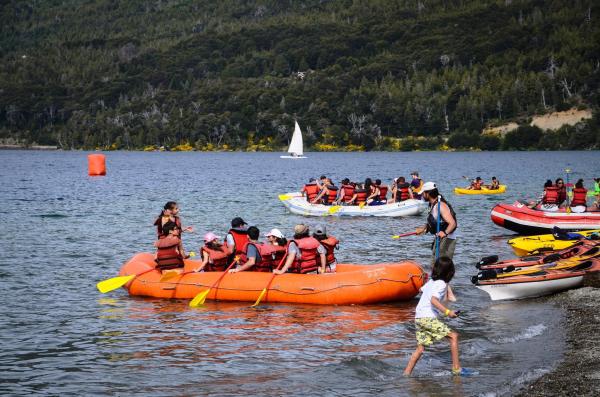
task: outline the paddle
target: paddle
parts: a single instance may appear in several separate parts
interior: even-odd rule
[[[98,290],[102,293],[106,293],[114,290],[119,288],[123,286],[138,276],[142,275],[151,271],[156,270],[155,267],[147,270],[140,273],[131,275],[125,276],[114,277],[100,282],[96,285]]]
[[[408,236],[416,235],[418,233],[416,232],[407,232],[409,233],[405,233],[397,235],[393,235],[392,238],[393,239],[397,239]]]
[[[277,275],[278,274],[274,273],[273,274],[265,288],[263,289],[255,302],[251,307],[255,307],[259,305],[260,302],[266,294],[268,289],[273,281],[274,279]],[[284,262],[287,257],[287,253],[281,260],[277,266],[277,270],[279,270],[282,266]]]
[[[437,220],[436,233],[436,262],[439,258],[439,256],[440,246],[441,240],[439,236],[441,219],[441,198],[442,197],[438,196]]]
[[[232,262],[225,270],[223,273],[210,288],[197,294],[189,303],[189,307],[197,307],[204,304],[207,296],[211,289],[218,285],[219,283],[233,266],[234,264],[238,263],[239,258],[236,256]]]

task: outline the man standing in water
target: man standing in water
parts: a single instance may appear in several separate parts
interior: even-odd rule
[[[447,257],[452,259],[454,254],[456,243],[456,239],[455,232],[457,227],[456,214],[452,208],[440,194],[435,183],[431,182],[425,182],[418,193],[422,195],[423,199],[429,203],[429,212],[426,225],[416,229],[416,234],[420,235],[428,232],[436,236],[432,246],[432,264],[436,262],[437,257]],[[439,253],[437,246],[439,243]]]

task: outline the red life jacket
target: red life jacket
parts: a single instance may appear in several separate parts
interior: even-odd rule
[[[381,201],[385,201],[387,200],[387,196],[388,188],[386,185],[381,185],[379,186],[380,192],[380,199]]]
[[[246,243],[248,243],[249,239],[247,232],[248,231],[236,229],[230,229],[228,233],[232,235],[235,245],[235,249],[236,250],[232,251],[233,246],[229,248],[229,252],[233,255],[238,255],[243,254]]]
[[[342,201],[347,203],[351,201],[354,195],[355,191],[355,190],[354,186],[350,185],[342,185],[342,187],[344,191],[344,195],[342,199]]]
[[[247,242],[244,251],[240,256],[240,263],[244,264],[249,260],[246,254],[249,245],[253,245],[257,250],[259,254],[254,265],[249,271],[264,272],[271,272],[273,268],[277,267],[287,251],[287,247],[261,243]]]
[[[583,188],[577,188],[573,189],[573,197],[571,203],[571,207],[578,206],[586,206],[587,204],[587,189]]]
[[[356,204],[358,204],[365,203],[368,196],[367,193],[368,192],[364,189],[356,189],[357,198],[356,199]]]
[[[179,238],[172,236],[168,236],[155,242],[155,246],[157,247],[156,261],[157,265],[156,267],[161,270],[166,269],[170,269],[183,267],[184,263],[182,255],[178,251],[178,247],[180,242]]]
[[[336,260],[334,253],[334,250],[338,248],[339,240],[332,236],[328,236],[326,239],[320,240],[320,244],[326,249],[326,261],[328,266],[335,262]]]
[[[480,181],[476,181],[472,183],[473,190],[481,190],[482,182]]]
[[[307,199],[309,202],[313,200],[318,196],[319,192],[319,188],[317,184],[315,183],[311,183],[304,185],[303,191],[306,193]]]
[[[558,204],[558,198],[559,188],[558,188],[554,186],[550,187],[546,187],[545,190],[545,194],[542,200],[543,205],[544,204]]]
[[[409,188],[410,190],[410,184],[406,183],[402,183],[404,184],[398,184],[397,186],[396,201],[399,202],[404,201],[409,199],[410,197]]]
[[[328,203],[331,204],[336,201],[338,192],[338,187],[329,185],[331,186],[327,186],[328,191],[327,200]]]
[[[209,257],[209,263],[205,266],[205,271],[225,271],[229,264],[229,250],[226,244],[223,243],[222,250],[211,249],[205,245],[201,248],[201,252],[206,252]]]
[[[317,250],[320,244],[320,242],[313,237],[307,237],[296,240],[293,240],[299,248],[301,256],[299,260],[296,256],[290,268],[290,272],[303,274],[315,271],[320,267],[318,259],[319,257]]]

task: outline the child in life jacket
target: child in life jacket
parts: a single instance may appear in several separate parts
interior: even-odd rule
[[[586,211],[587,205],[587,189],[584,188],[583,183],[583,179],[579,179],[576,183],[573,192],[571,203],[570,202],[571,211],[575,213],[581,213]]]
[[[288,243],[286,258],[282,268],[273,270],[273,274],[283,274],[289,271],[293,273],[307,274],[308,273],[322,273],[326,272],[326,250],[315,238],[310,236],[309,227],[303,224],[299,224],[294,227],[294,239]]]
[[[204,237],[204,246],[200,248],[201,256],[202,254],[202,263],[200,267],[194,271],[196,272],[205,271],[224,271],[228,266],[228,260],[230,253],[226,246],[228,245],[219,242],[219,236],[217,236],[211,232],[207,232]]]
[[[184,266],[184,259],[186,256],[180,237],[179,238],[180,231],[175,222],[170,221],[162,225],[163,237],[156,241],[155,241],[154,245],[157,249],[155,255],[156,267],[161,270],[180,268]]]
[[[161,213],[155,220],[154,224],[157,228],[157,236],[160,240],[165,235],[162,230],[165,224],[170,221],[174,222],[181,232],[193,232],[194,230],[192,226],[187,227],[183,229],[181,220],[179,216],[179,209],[178,204],[174,201],[170,201],[165,204]]]
[[[488,187],[489,190],[496,190],[500,188],[500,183],[498,179],[494,176],[493,176],[491,180],[491,182],[489,186]]]
[[[459,376],[472,374],[472,371],[461,367],[459,359],[458,342],[458,334],[437,317],[442,316],[452,318],[458,317],[458,311],[454,311],[445,306],[441,301],[448,300],[448,284],[453,277],[456,270],[451,259],[447,257],[439,257],[433,267],[431,278],[421,289],[422,295],[416,308],[415,317],[417,347],[410,359],[404,372],[405,377],[410,375],[425,349],[441,339],[447,338],[450,344],[452,361],[452,373]]]
[[[334,250],[339,248],[339,240],[332,236],[328,236],[324,225],[316,225],[312,236],[317,240],[326,251],[325,255],[326,257],[326,273],[331,273],[335,272],[336,268],[337,261],[334,254]]]

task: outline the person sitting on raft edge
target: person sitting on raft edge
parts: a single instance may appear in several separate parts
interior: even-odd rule
[[[233,261],[235,257],[240,255],[245,247],[245,245],[248,241],[247,228],[247,223],[240,217],[234,217],[231,222],[231,228],[228,232],[226,236],[225,242],[227,245],[230,255],[229,260],[229,264]]]
[[[482,186],[484,185],[482,178],[478,176],[472,181],[470,185],[467,189],[472,190],[482,190]]]
[[[181,240],[179,236],[180,231],[175,222],[170,221],[162,225],[163,237],[153,243],[157,250],[155,254],[156,268],[160,270],[165,270],[185,267],[184,266],[184,259],[186,256]]]
[[[204,246],[200,248],[200,251],[202,259],[202,265],[194,271],[196,272],[205,271],[224,271],[228,265],[229,251],[226,244],[221,244],[218,239],[220,238],[212,232],[207,232],[204,237]]]
[[[287,250],[287,256],[284,264],[282,268],[273,270],[273,274],[283,274],[287,272],[304,274],[311,273],[326,273],[326,249],[320,244],[318,240],[310,236],[309,226],[303,224],[299,224],[294,227],[294,239],[289,242]]]
[[[305,196],[306,200],[310,203],[314,201],[317,197],[319,193],[320,189],[319,185],[317,183],[315,178],[310,178],[308,183],[304,185],[302,189],[301,190],[302,195]]]
[[[487,188],[489,189],[487,190],[498,190],[500,187],[500,183],[498,179],[494,176],[491,178],[491,182],[490,184]]]
[[[337,259],[336,261],[334,250],[339,249],[339,240],[332,236],[327,234],[326,227],[323,225],[317,225],[313,233],[313,237],[319,241],[321,245],[325,248],[326,252],[326,273],[332,273],[336,271]]]
[[[240,255],[238,267],[229,270],[230,273],[235,273],[245,271],[267,272],[271,272],[276,262],[280,262],[285,254],[286,250],[286,247],[277,245],[259,243],[258,239],[260,235],[260,230],[254,226],[248,227],[248,233],[249,241],[247,242],[242,254]]]

